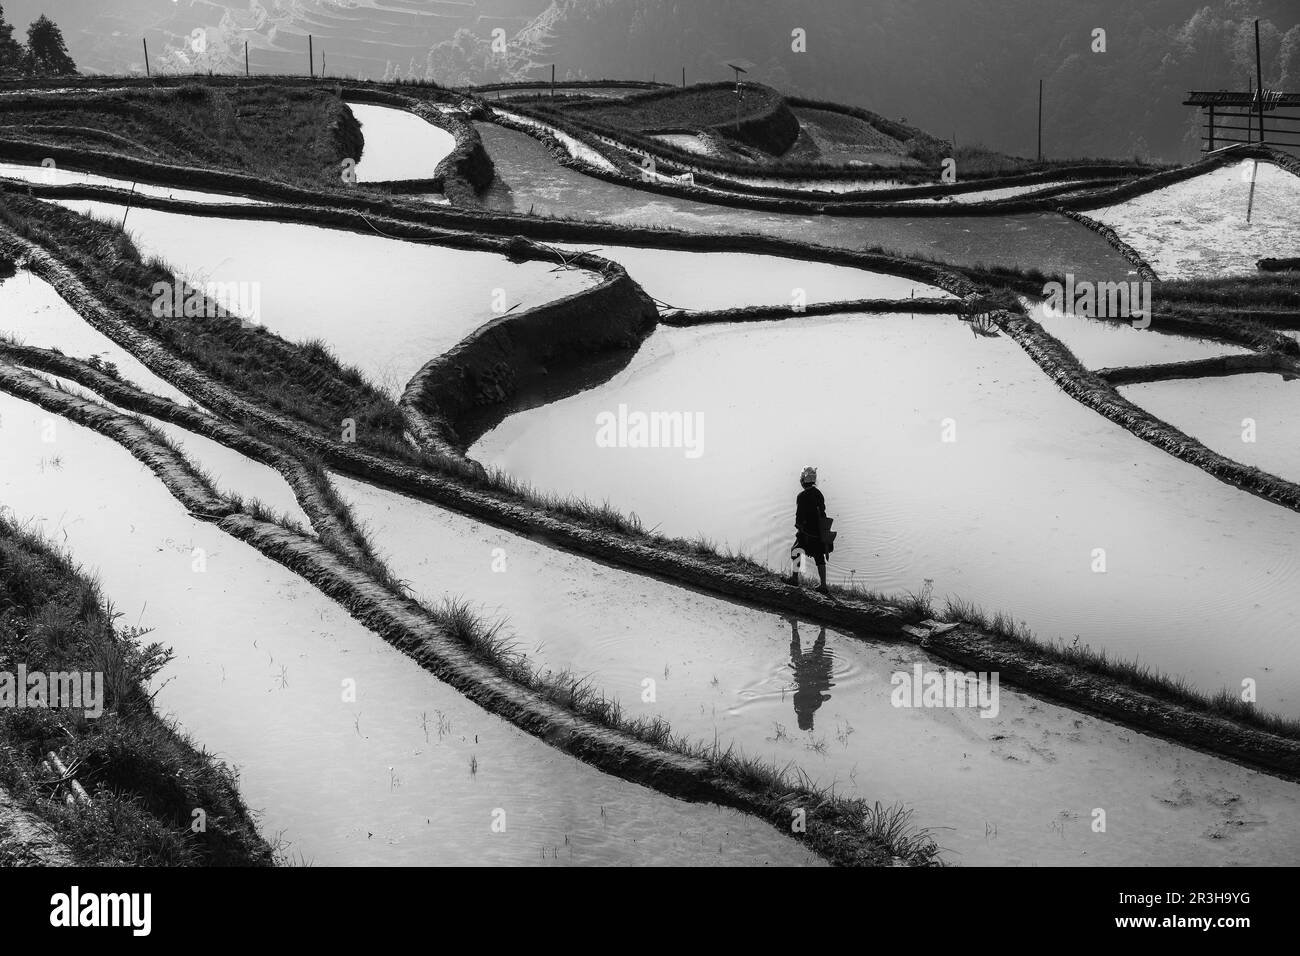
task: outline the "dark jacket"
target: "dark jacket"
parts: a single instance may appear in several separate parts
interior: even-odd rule
[[[821,492],[814,486],[808,486],[797,495],[795,523],[797,535],[796,543],[806,553],[813,556],[825,553],[821,535],[821,519],[825,517],[825,500]]]

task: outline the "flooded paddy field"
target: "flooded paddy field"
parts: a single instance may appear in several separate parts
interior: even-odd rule
[[[636,225],[666,226],[697,232],[756,233],[854,249],[880,247],[897,254],[937,259],[959,265],[998,265],[1119,280],[1135,273],[1132,266],[1096,234],[1056,213],[979,217],[860,218],[772,213],[707,204],[644,191],[597,179],[558,164],[542,144],[526,134],[488,123],[474,124],[496,166],[497,179],[484,198],[491,207],[514,212]]]
[[[1288,379],[1276,374],[1256,373],[1199,379],[1146,383],[1120,388],[1125,397],[1204,443],[1207,447],[1245,464],[1255,466],[1285,479],[1300,483],[1300,380]]]
[[[1085,401],[1113,393],[1054,364],[1048,333],[1090,370],[1248,354],[1246,347],[1049,310],[1034,289],[1044,278],[895,267],[931,280],[766,254],[657,248],[571,239],[596,233],[571,224],[559,252],[590,251],[621,264],[661,309],[652,332],[641,296],[575,297],[601,281],[598,273],[506,255],[295,223],[144,208],[121,202],[57,199],[58,205],[121,225],[142,253],[289,342],[325,348],[396,401],[417,371],[502,314],[512,317],[432,369],[380,436],[324,440],[338,405],[371,397],[345,372],[338,394],[311,396],[311,351],[249,354],[236,323],[213,323],[206,402],[227,418],[203,434],[141,414],[224,494],[265,517],[259,549],[220,530],[246,520],[183,505],[121,444],[0,390],[0,509],[57,541],[92,572],[121,616],[176,652],[154,683],[159,711],[237,771],[239,789],[283,862],[334,865],[804,865],[937,862],[973,866],[1289,865],[1300,853],[1295,725],[1273,724],[1266,754],[1257,718],[1230,696],[1248,682],[1261,712],[1300,719],[1300,559],[1296,503],[1247,494],[1102,416]],[[880,249],[949,270],[986,265],[1096,281],[1137,280],[1139,269],[1095,230],[1056,211],[998,215],[965,206],[1089,182],[1068,179],[917,199],[904,216],[836,216],[836,192],[896,185],[873,177],[788,179],[780,170],[849,162],[917,168],[946,142],[903,122],[801,107],[750,142],[725,139],[718,125],[639,125],[665,142],[715,157],[740,185],[794,185],[826,198],[825,214],[779,213],[722,205],[740,195],[715,186],[687,200],[599,178],[618,174],[608,158],[555,129],[572,165],[518,129],[475,122],[496,177],[473,202],[490,169],[476,149],[455,153],[455,229],[481,229],[502,248],[521,215],[679,230],[742,245],[753,234],[848,250]],[[83,292],[136,281],[118,244],[44,234],[46,206],[12,194],[0,227],[0,335],[87,361],[158,397],[190,405],[189,396],[86,323],[38,273],[86,309]],[[1267,162],[1252,164],[1251,228],[1241,229],[1242,163],[1091,213],[1167,277],[1241,275],[1293,243],[1294,176]],[[1256,373],[1122,387],[1124,397],[1236,461],[1300,482],[1297,381]],[[457,145],[453,134],[402,108],[351,103],[364,138],[357,181],[429,180]],[[813,465],[837,534],[829,581],[871,590],[886,607],[803,596],[733,554],[789,575],[800,469]],[[545,127],[491,93],[473,97],[440,78],[438,89],[385,82],[376,98],[468,119],[489,103],[515,126]],[[83,183],[208,204],[254,201],[42,166],[0,163],[8,184]],[[1005,636],[1009,624],[1056,648],[1087,648],[1183,682],[1185,696],[1093,664],[1038,658]],[[671,313],[886,299],[895,311],[725,323]],[[320,90],[341,118],[322,139],[324,184],[282,194],[331,207],[337,158],[357,155],[342,82]],[[978,703],[898,702],[898,686],[937,676],[976,695],[990,675],[944,662],[976,658],[1011,675]],[[221,394],[245,364],[283,387],[238,394],[266,406],[249,415]],[[150,363],[185,383],[193,344],[177,329]],[[408,201],[448,202],[428,185],[387,207],[384,189],[365,191],[376,219],[409,215]],[[914,610],[932,601],[935,617],[973,621],[972,607],[1007,617],[948,634]],[[973,147],[966,153],[991,175],[1032,166],[1020,157]],[[817,829],[805,840],[778,817],[811,796]],[[44,381],[110,407],[62,363]],[[664,441],[637,440],[631,418],[680,422]],[[440,457],[455,443],[514,487]],[[747,807],[755,816],[666,796],[684,789]],[[1284,309],[1291,293],[1281,280],[1246,305]],[[447,667],[441,681],[412,658],[432,648]],[[950,314],[917,313],[907,299],[948,299]],[[938,843],[937,857],[908,849],[913,827]],[[1203,307],[1195,285],[1169,294],[1191,314]],[[572,298],[538,326],[527,311]],[[632,93],[560,86],[577,97]],[[515,659],[553,681],[520,678]]]
[[[1091,369],[1168,363],[1211,358],[1218,356],[1248,354],[1250,350],[1234,345],[1139,327],[1135,323],[1143,320],[1122,320],[1097,318],[1053,308],[1040,299],[1023,300],[1030,316],[1051,335],[1066,345],[1085,366]]]
[[[1066,396],[1007,337],[978,338],[952,316],[875,315],[826,317],[688,329],[660,328],[613,380],[574,396],[509,417],[470,448],[471,456],[550,491],[572,493],[634,513],[661,534],[704,538],[750,555],[777,570],[788,571],[799,469],[814,464],[839,536],[830,564],[830,580],[894,593],[932,588],[940,609],[947,594],[1012,614],[1045,641],[1079,642],[1121,658],[1136,658],[1212,692],[1258,674],[1261,706],[1281,713],[1300,714],[1300,670],[1289,651],[1289,623],[1300,614],[1300,565],[1293,542],[1300,516],[1237,490],[1154,448]],[[600,443],[600,423],[625,412],[683,412],[694,424],[691,444],[658,448]],[[1105,572],[1097,572],[1097,549],[1103,549]]]
[[[1145,194],[1110,207],[1090,211],[1087,215],[1115,229],[1118,235],[1148,261],[1159,277],[1170,279],[1254,275],[1259,258],[1294,255],[1300,247],[1300,177],[1272,163],[1243,160]]]
[[[452,134],[408,111],[370,104],[350,103],[349,108],[361,124],[365,145],[360,159],[355,168],[356,179],[360,183],[432,178],[440,162],[455,148],[455,138]]]
[[[122,379],[149,393],[186,405],[192,404],[183,393],[145,367],[140,360],[89,325],[68,305],[48,283],[24,270],[7,279],[0,278],[0,335],[10,336],[16,343],[36,348],[57,350],[74,357],[86,359],[96,357],[102,362],[112,365]]]
[[[0,497],[11,514],[65,543],[94,574],[118,611],[177,652],[160,683],[157,705],[236,770],[247,803],[260,812],[260,828],[294,860],[325,865],[805,864],[816,863],[800,845],[760,821],[715,806],[686,804],[600,773],[479,709],[389,646],[301,578],[209,524],[192,519],[145,467],[109,439],[0,393],[0,434],[6,465],[0,472]],[[505,813],[505,832],[493,831],[494,812]]]
[[[579,675],[634,715],[661,715],[678,732],[703,741],[719,740],[780,766],[793,765],[838,793],[911,806],[918,825],[933,828],[947,862],[969,865],[1163,865],[1211,861],[1227,864],[1244,853],[1264,862],[1285,862],[1300,852],[1300,824],[1289,811],[1300,792],[1290,784],[1001,687],[998,710],[905,708],[892,705],[893,675],[948,668],[912,646],[864,641],[793,617],[769,613],[581,558],[424,503],[339,477],[338,488],[377,540],[391,568],[427,601],[471,594],[486,617],[505,621],[509,639],[539,668]],[[1104,836],[1090,832],[1091,809],[1104,801],[1114,822]],[[645,700],[646,680],[654,682],[654,700]]]
[[[800,298],[807,304],[863,299],[903,299],[919,297],[956,298],[941,288],[904,277],[866,271],[857,268],[749,253],[697,252],[602,244],[555,243],[555,247],[571,251],[590,251],[621,264],[648,293],[663,302],[679,308],[702,311],[752,306],[789,304]]]
[[[0,161],[0,178],[11,179],[22,182],[45,185],[88,185],[115,188],[161,198],[200,203],[256,204],[258,200],[242,196],[186,189],[129,180],[50,166],[20,164]]]
[[[143,257],[158,256],[191,284],[223,283],[256,296],[259,314],[247,317],[292,342],[323,340],[343,363],[358,367],[374,384],[397,396],[422,364],[451,348],[471,331],[505,311],[531,308],[594,286],[597,277],[583,270],[558,270],[543,261],[512,263],[501,255],[298,224],[200,217],[149,209],[133,209],[127,227]],[[64,201],[65,207],[104,219],[121,221],[122,207],[93,201]],[[240,301],[222,302],[242,316]]]

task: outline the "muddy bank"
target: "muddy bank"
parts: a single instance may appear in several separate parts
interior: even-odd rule
[[[465,429],[465,418],[473,412],[481,418],[483,407],[505,404],[539,386],[552,371],[562,374],[611,352],[622,352],[636,348],[653,329],[659,316],[654,303],[618,264],[583,255],[568,261],[596,270],[604,262],[604,280],[594,288],[521,313],[503,316],[480,327],[449,351],[427,362],[408,384],[400,404],[413,434],[423,443],[443,454],[462,454],[478,436]]]
[[[231,174],[200,170],[204,181],[190,184],[219,192],[246,194],[267,200],[264,210],[279,210],[280,218],[323,225],[361,223],[363,228],[379,228],[395,238],[423,238],[434,234],[428,229],[470,231],[487,236],[523,236],[543,241],[604,242],[706,252],[745,252],[844,265],[926,281],[960,296],[976,291],[977,285],[961,273],[939,264],[889,254],[761,234],[688,232],[667,228],[622,225],[608,222],[547,219],[516,213],[411,203],[362,195],[356,191],[328,192],[262,183]],[[86,185],[50,186],[27,184],[20,188],[24,194],[43,199],[123,203],[126,191]],[[156,197],[136,195],[132,204],[196,215],[214,215],[227,218],[256,218],[237,206],[158,201]],[[147,162],[137,173],[140,178],[181,188],[187,170]],[[80,162],[68,165],[93,169],[97,154],[75,151]],[[425,229],[406,230],[391,223],[418,224]],[[0,141],[0,157],[4,157],[7,145]],[[277,212],[265,212],[266,218],[277,218]]]
[[[87,426],[117,441],[154,472],[170,492],[196,516],[216,522],[217,526],[303,577],[350,612],[352,616],[475,703],[555,747],[606,772],[686,800],[712,802],[757,816],[788,833],[794,810],[807,812],[807,831],[802,841],[828,861],[841,865],[890,865],[896,861],[889,850],[866,835],[858,806],[797,787],[762,784],[723,769],[717,761],[657,747],[623,731],[588,720],[536,689],[522,684],[454,636],[424,607],[392,590],[317,541],[240,511],[212,492],[183,459],[141,425],[108,408],[56,390],[30,374],[0,362],[0,389]]]
[[[42,863],[64,863],[69,856],[82,865],[271,865],[272,849],[255,830],[254,817],[239,797],[236,774],[202,750],[155,709],[152,682],[171,660],[172,650],[141,639],[149,632],[118,624],[111,600],[66,552],[7,517],[0,519],[0,604],[6,608],[0,631],[5,659],[33,672],[96,673],[96,712],[83,714],[51,699],[49,709],[5,713],[0,723],[0,832],[16,828],[21,851],[43,856]],[[132,450],[134,458],[167,477],[191,513],[213,518],[225,508],[203,476],[140,424],[109,409],[59,391],[32,374],[0,361],[0,391],[83,422]],[[204,809],[203,827],[193,828],[195,807]],[[13,851],[6,838],[0,859]]]
[[[499,125],[528,135],[545,145],[559,163],[607,183],[714,206],[799,215],[823,215],[850,218],[928,218],[933,217],[1003,215],[1057,210],[1057,194],[1077,187],[1046,188],[1028,197],[965,203],[941,203],[927,204],[889,200],[903,198],[924,198],[1053,180],[1055,173],[1030,173],[967,179],[956,185],[933,185],[854,193],[828,193],[816,196],[796,189],[771,191],[750,187],[738,188],[735,181],[700,173],[695,184],[644,175],[641,168],[626,157],[662,155],[667,146],[660,141],[648,140],[649,145],[618,145],[628,137],[624,132],[611,130],[599,134],[552,111],[530,110],[511,103],[511,111],[570,136],[614,166],[612,170],[579,161],[547,130],[511,121],[498,113],[492,120]],[[664,162],[695,173],[694,154],[682,154],[693,159],[663,156]]]
[[[1256,351],[1300,356],[1300,344],[1277,329],[1300,328],[1300,314],[1281,311],[1223,309],[1212,305],[1197,313],[1193,307],[1154,308],[1152,316],[1152,328],[1241,345]]]
[[[780,156],[786,153],[798,138],[800,131],[799,123],[781,95],[775,90],[758,83],[746,82],[744,86],[749,95],[744,112],[708,127],[728,138],[758,149],[772,156]],[[730,99],[736,85],[730,82],[711,82],[692,85],[686,88],[670,87],[632,94],[611,103],[590,103],[571,106],[558,114],[610,135],[620,136],[629,134],[639,140],[647,139],[651,134],[671,128],[653,126],[635,130],[593,118],[590,112],[635,109],[646,104],[683,97],[698,98],[701,94],[718,93]]]
[[[911,299],[867,299],[809,304],[798,308],[790,306],[759,306],[703,311],[681,310],[664,315],[660,320],[663,325],[681,327],[720,323],[770,320],[849,313],[919,313],[933,314],[956,313],[962,308],[962,301],[938,298],[915,298]]]
[[[1144,280],[1152,282],[1160,282],[1159,277],[1151,267],[1133,247],[1122,240],[1111,227],[1064,206],[1059,206],[1056,211],[1099,235],[1128,261],[1134,266],[1139,276]]]
[[[1027,316],[999,312],[999,324],[1067,394],[1143,439],[1175,457],[1194,465],[1221,481],[1295,511],[1300,511],[1300,485],[1245,466],[1208,449],[1198,441],[1128,401],[1097,373],[1088,370],[1060,343]]]
[[[342,89],[342,95],[347,100],[388,106],[408,111],[424,120],[449,132],[455,137],[456,147],[438,164],[434,176],[426,181],[390,183],[387,188],[395,192],[443,192],[453,204],[472,205],[480,192],[492,182],[495,172],[491,159],[484,148],[477,131],[469,120],[469,112],[463,117],[458,111],[438,108],[426,101],[375,88],[349,86]]]
[[[1049,699],[1238,762],[1263,768],[1292,781],[1300,780],[1300,740],[1284,737],[1210,713],[1200,713],[1125,686],[1082,669],[1061,664],[1029,650],[962,625],[945,633],[934,633],[920,643],[926,650],[962,667],[999,673],[1004,681]]]
[[[1257,372],[1274,372],[1293,375],[1300,374],[1300,362],[1274,353],[1250,355],[1234,355],[1198,360],[1140,366],[1131,366],[1100,369],[1096,372],[1097,376],[1113,386],[1182,379],[1224,376]]]
[[[76,382],[101,396],[120,408],[179,426],[189,432],[209,438],[273,469],[283,477],[302,507],[316,532],[333,547],[355,562],[370,559],[369,545],[353,526],[338,520],[336,510],[326,504],[332,495],[327,478],[319,471],[307,467],[300,458],[271,443],[260,440],[229,423],[197,409],[179,405],[163,397],[155,396],[83,362],[54,351],[0,342],[0,360]]]
[[[920,614],[895,606],[876,604],[846,596],[835,602],[789,585],[765,568],[721,557],[689,543],[640,534],[611,531],[585,517],[541,506],[483,481],[467,469],[450,465],[438,472],[398,463],[324,436],[309,427],[260,408],[235,395],[146,340],[101,305],[62,265],[23,241],[11,241],[16,257],[27,259],[30,269],[47,280],[96,327],[116,330],[135,346],[132,352],[149,354],[165,376],[207,407],[285,436],[318,454],[325,463],[347,475],[453,509],[495,525],[532,536],[549,544],[716,594],[729,596],[766,609],[795,613],[804,618],[891,640],[906,640],[902,626],[919,624]],[[1056,660],[1049,648],[1015,648],[1012,652],[1028,662]],[[1180,725],[1171,719],[1159,732],[1182,741]],[[1233,759],[1252,759],[1209,742],[1206,747]],[[1141,714],[1112,718],[1134,726],[1143,726]],[[1177,713],[1196,714],[1195,705],[1171,704]],[[834,254],[852,259],[874,257],[846,252]],[[923,264],[911,264],[928,272],[943,273]],[[1117,680],[1104,678],[1104,686],[1114,689]],[[990,635],[989,640],[1005,646],[1006,640]]]
[[[610,88],[632,90],[654,90],[664,88],[667,84],[645,81],[618,79],[605,79],[579,80],[567,79],[554,83],[557,88],[590,89]],[[471,95],[476,95],[500,91],[549,90],[552,84],[546,81],[526,80],[456,87],[455,91]]]
[[[1111,206],[1133,198],[1209,172],[1242,159],[1255,158],[1267,160],[1300,175],[1300,162],[1294,158],[1271,148],[1247,145],[1178,168],[1159,171],[1135,180],[1068,200],[1063,205],[1072,211],[1081,212]]]

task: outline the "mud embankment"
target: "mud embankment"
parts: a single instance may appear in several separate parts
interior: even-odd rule
[[[149,394],[99,369],[59,352],[0,341],[0,360],[69,380],[90,389],[120,408],[180,427],[190,432],[211,439],[275,470],[286,480],[318,535],[351,560],[359,562],[372,558],[367,542],[349,523],[340,521],[335,509],[329,503],[332,494],[327,479],[320,473],[305,466],[301,459],[273,444],[260,440],[231,424],[195,408],[179,405],[169,399]]]
[[[657,747],[622,730],[593,722],[504,674],[500,667],[451,635],[424,606],[393,591],[319,541],[240,511],[210,488],[187,460],[134,420],[104,406],[58,390],[24,370],[0,361],[0,389],[84,425],[116,441],[150,469],[194,517],[215,522],[222,530],[289,568],[347,609],[353,617],[480,706],[563,751],[616,776],[686,800],[712,802],[758,816],[789,834],[793,810],[806,811],[806,831],[802,839],[815,852],[837,865],[889,865],[895,861],[888,847],[867,836],[857,805],[800,788],[765,786],[722,769],[715,761]]]
[[[724,119],[705,126],[727,138],[757,149],[772,156],[783,156],[798,139],[801,126],[778,91],[760,84],[746,82],[743,87],[747,95],[734,118],[729,111]],[[735,101],[735,82],[708,82],[686,88],[670,87],[633,94],[613,101],[580,104],[565,108],[560,114],[589,127],[617,137],[629,134],[643,142],[655,133],[678,126],[669,125],[645,126],[638,130],[606,121],[596,114],[629,110],[666,100],[682,98],[696,99],[709,94],[720,94],[728,102]],[[722,101],[720,97],[715,97],[715,104]]]
[[[1155,283],[1161,280],[1147,261],[1130,245],[1120,238],[1113,228],[1063,205],[1057,207],[1056,211],[1098,234],[1133,266],[1142,280]]]
[[[469,121],[470,113],[466,112],[463,119],[459,111],[441,109],[426,101],[375,88],[350,86],[342,88],[342,96],[346,101],[377,104],[407,111],[452,134],[457,145],[438,165],[432,179],[389,182],[379,187],[394,193],[441,192],[453,203],[472,206],[478,196],[494,179],[495,169],[477,131]]]
[[[1066,393],[1142,439],[1173,456],[1196,466],[1223,482],[1300,513],[1300,485],[1241,464],[1218,453],[1124,398],[1100,373],[1088,370],[1057,340],[1030,318],[1008,312],[997,313],[999,324]]]
[[[1273,162],[1300,176],[1300,161],[1271,148],[1251,145],[1244,145],[1231,151],[1206,158],[1186,166],[1160,171],[1122,184],[1069,199],[1062,204],[1068,209],[1079,212],[1112,206],[1136,197],[1213,171],[1225,165],[1252,158]]]
[[[847,300],[808,304],[800,307],[784,305],[740,307],[728,309],[701,311],[680,310],[663,315],[659,321],[667,326],[684,327],[710,324],[777,320],[813,316],[849,314],[939,314],[960,313],[963,308],[963,300],[923,297],[904,299],[873,299]]]
[[[1171,380],[1229,376],[1236,374],[1276,372],[1285,375],[1300,375],[1300,361],[1275,353],[1262,353],[1247,355],[1230,355],[1204,359],[1151,365],[1104,368],[1097,371],[1096,375],[1113,387]]]
[[[465,428],[466,417],[486,406],[503,405],[539,386],[553,372],[563,373],[610,352],[635,350],[653,330],[659,316],[653,302],[620,265],[590,256],[581,256],[569,261],[574,265],[603,270],[604,276],[596,287],[520,313],[502,316],[481,326],[449,351],[427,362],[409,382],[400,403],[412,432],[423,444],[451,457],[462,454],[479,436]]]
[[[652,156],[668,165],[668,169],[696,173],[702,165],[695,154],[674,155],[669,145],[646,137],[646,145],[622,129],[598,133],[551,111],[532,109],[511,102],[510,111],[558,130],[594,150],[617,168],[613,172],[573,158],[561,142],[547,130],[516,122],[498,113],[492,121],[538,140],[555,156],[557,162],[596,179],[626,187],[710,205],[796,215],[827,215],[854,218],[913,218],[1006,215],[1057,210],[1056,194],[1080,187],[1050,185],[1056,174],[1049,171],[966,179],[955,185],[934,183],[934,173],[926,173],[925,185],[887,190],[815,194],[805,190],[750,186],[704,172],[698,173],[698,185],[648,175],[625,155]],[[922,203],[893,201],[889,199],[924,198],[1020,185],[1042,181],[1045,188],[1029,196],[970,203]],[[1080,176],[1105,174],[1086,166]],[[748,167],[738,174],[753,175],[756,169]]]
[[[888,640],[908,640],[901,628],[918,623],[920,614],[893,605],[877,604],[847,595],[835,601],[790,585],[764,567],[723,557],[686,542],[601,528],[583,516],[552,509],[489,483],[461,462],[449,461],[432,470],[394,461],[337,440],[305,424],[256,406],[173,356],[107,309],[67,267],[27,241],[0,230],[0,249],[50,283],[93,326],[125,346],[155,372],[218,414],[289,438],[344,474],[454,510],[493,525],[540,539],[551,545],[758,607]],[[580,241],[597,233],[625,243],[631,236],[665,240],[668,247],[765,252],[891,271],[933,283],[961,295],[978,289],[969,279],[930,264],[759,237],[717,237],[621,228],[604,229],[569,223],[541,223],[547,232]],[[1234,750],[1211,739],[1206,741],[1195,728],[1206,713],[1195,704],[1160,700],[1158,705],[1167,718],[1152,727],[1143,708],[1111,714],[1111,719],[1238,760],[1278,770],[1277,762],[1264,760],[1271,747]],[[1133,415],[1155,421],[1117,396],[1112,388],[1083,368],[1033,322],[1009,314],[1001,321],[1049,373],[1057,366],[1068,369],[1063,386],[1075,376]],[[1027,666],[1064,666],[1049,648],[1024,646],[987,634],[988,643]],[[1094,686],[1096,711],[1109,713],[1107,701],[1135,692],[1121,678],[1097,677]],[[1062,352],[1063,358],[1054,366],[1047,353]],[[1184,444],[1196,444],[1160,422]],[[1042,696],[1054,700],[1051,686],[1042,687]],[[1240,734],[1266,733],[1243,725]],[[1300,501],[1300,488],[1293,487],[1292,502]]]

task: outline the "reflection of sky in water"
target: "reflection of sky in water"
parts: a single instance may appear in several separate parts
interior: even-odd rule
[[[1260,703],[1272,711],[1300,712],[1300,670],[1288,645],[1291,622],[1300,617],[1300,560],[1294,547],[1300,516],[1238,491],[1149,445],[1064,395],[1008,337],[978,338],[951,315],[831,317],[656,331],[628,366],[605,385],[508,418],[471,448],[470,455],[546,489],[607,501],[667,535],[705,538],[752,555],[779,570],[787,569],[799,469],[813,463],[839,536],[828,577],[890,593],[916,591],[930,578],[941,610],[948,595],[1010,613],[1046,640],[1074,640],[1175,673],[1208,690],[1239,686],[1243,668],[1269,667]],[[633,410],[690,412],[703,418],[703,455],[689,459],[681,448],[600,448],[594,440],[596,415],[622,404]],[[1094,550],[1105,550],[1107,573],[1092,572]],[[943,441],[946,421],[955,441]]]
[[[976,217],[860,218],[833,216],[805,216],[732,208],[654,194],[587,176],[559,165],[541,144],[525,134],[488,123],[475,123],[496,166],[498,179],[484,198],[490,207],[541,215],[663,226],[703,232],[759,233],[856,249],[880,247],[905,255],[929,257],[954,263],[1036,267],[1046,272],[1083,274],[1116,279],[1127,277],[1133,268],[1099,236],[1065,217],[1052,213],[1007,217]]]
[[[1300,824],[1293,822],[1296,787],[1001,687],[995,716],[984,718],[977,708],[895,706],[894,674],[945,672],[945,666],[910,644],[871,641],[731,601],[578,556],[425,503],[340,478],[338,489],[381,543],[393,570],[426,600],[467,596],[487,619],[504,621],[504,632],[538,669],[577,674],[634,720],[665,719],[677,734],[739,757],[765,762],[846,796],[915,808],[917,825],[935,827],[950,860],[973,864],[1105,865],[1187,861],[1226,862],[1248,851],[1254,860],[1290,860],[1300,846]],[[1222,821],[1219,807],[1202,794],[1250,793],[1251,817],[1273,825],[1236,834],[1248,844],[1207,843],[1202,833]],[[1084,820],[1099,785],[1126,822],[1125,839],[1098,844],[1085,823],[1060,827],[1063,811]],[[1170,806],[1160,796],[1170,793],[1195,796]],[[506,555],[505,571],[492,571],[494,555]],[[985,838],[988,824],[999,827],[996,841]]]

